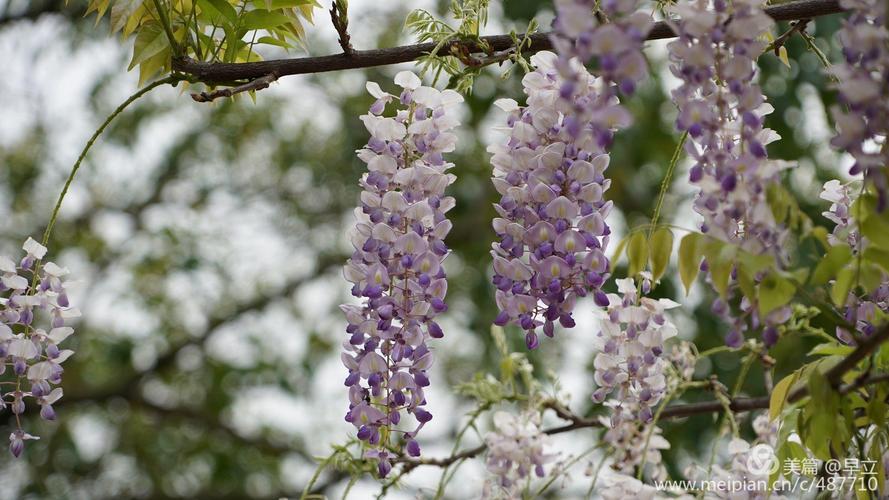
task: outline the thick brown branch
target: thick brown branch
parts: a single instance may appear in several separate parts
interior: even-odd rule
[[[381,66],[413,61],[433,50],[435,43],[424,43],[413,45],[371,50],[359,50],[346,54],[240,63],[212,63],[195,61],[187,58],[173,60],[173,69],[206,83],[252,80],[271,74],[282,76]],[[844,11],[837,0],[803,0],[785,4],[770,6],[764,10],[776,21],[807,19]],[[489,47],[483,51],[477,44],[456,42],[453,44],[469,52],[506,51],[515,45],[510,34],[481,37]],[[531,53],[552,48],[550,33],[536,33],[528,36],[530,44],[522,53]],[[659,21],[649,33],[648,40],[664,39],[676,36],[669,25]]]

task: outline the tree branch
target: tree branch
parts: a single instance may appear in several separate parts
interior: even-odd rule
[[[862,360],[871,354],[883,343],[889,340],[889,324],[860,345],[832,369],[827,372],[826,376],[832,387],[843,394],[867,385],[883,383],[889,380],[889,374],[871,375],[847,385],[841,385],[843,376],[851,370]],[[546,408],[552,409],[559,417],[571,423],[543,430],[544,434],[553,435],[584,428],[604,427],[599,419],[582,417],[575,414],[555,401],[551,401],[544,404]],[[679,418],[724,411],[725,405],[719,401],[708,401],[704,402],[672,405],[662,409],[660,420]],[[444,458],[423,458],[414,460],[404,459],[400,460],[404,465],[403,474],[416,468],[424,465],[445,467],[464,459],[472,458],[484,452],[487,448],[484,443],[476,447],[465,450]],[[769,408],[770,396],[752,398],[732,398],[728,406],[733,413],[740,413]],[[808,393],[805,386],[793,392],[788,399],[791,403],[805,397]]]
[[[323,56],[238,63],[218,63],[202,62],[187,58],[177,58],[173,60],[173,70],[193,76],[197,80],[210,84],[237,81],[250,81],[272,74],[283,76],[382,66],[412,61],[433,51],[433,42],[382,49],[366,50],[356,50],[350,53]],[[801,0],[795,2],[767,7],[764,11],[777,21],[806,19],[843,12],[838,0]],[[514,42],[510,35],[481,36],[489,51],[504,51],[514,47]],[[529,34],[530,45],[522,52],[531,53],[552,48],[549,32]],[[662,21],[655,24],[648,36],[648,40],[671,38],[675,36],[669,25]],[[477,43],[454,41],[448,47],[461,48],[471,53],[483,51]]]
[[[184,348],[191,346],[201,346],[208,341],[212,333],[222,326],[248,313],[263,310],[270,304],[277,300],[291,296],[313,276],[296,278],[274,293],[269,295],[261,295],[250,301],[242,303],[230,311],[218,313],[211,318],[202,333],[178,344],[157,359],[153,367],[147,371],[133,374],[118,384],[95,391],[81,394],[74,394],[67,396],[54,405],[56,408],[84,402],[97,402],[106,401],[115,397],[126,397],[138,388],[146,375],[163,371],[173,365]],[[342,262],[338,256],[321,259],[318,264],[319,272],[325,271]]]
[[[191,95],[192,99],[197,102],[210,102],[218,98],[225,97],[230,97],[236,94],[249,91],[256,91],[267,88],[273,82],[277,80],[277,75],[273,73],[262,77],[261,77],[244,84],[229,88],[220,89],[209,92],[193,93]]]
[[[70,13],[65,8],[65,3],[61,0],[46,0],[48,1],[38,2],[34,1],[30,2],[25,10],[11,13],[6,11],[0,17],[0,27],[20,21],[35,21],[46,14],[64,13]],[[6,10],[9,10],[9,3],[7,1]]]

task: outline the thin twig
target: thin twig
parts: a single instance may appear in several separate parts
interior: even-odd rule
[[[767,47],[764,52],[774,51],[775,56],[779,56],[779,49],[785,45],[792,35],[798,32],[803,33],[811,19],[812,18],[804,18],[790,24],[790,28],[779,36],[771,43]]]
[[[338,34],[338,43],[343,50],[344,54],[350,56],[354,53],[354,49],[351,44],[351,39],[348,30],[348,5],[347,1],[333,0],[330,12],[331,20]]]
[[[826,377],[833,388],[844,394],[866,385],[882,383],[889,380],[889,374],[874,375],[855,382],[848,386],[841,386],[843,376],[851,370],[862,360],[871,354],[878,347],[889,339],[889,326],[887,326],[861,344],[843,360],[826,373]],[[765,396],[753,398],[738,397],[695,403],[671,405],[662,409],[660,416],[661,421],[729,410],[733,413],[740,413],[769,408],[770,397]],[[605,427],[598,419],[578,416],[556,402],[548,401],[543,405],[552,410],[561,418],[571,423],[543,430],[543,434],[552,435],[567,432],[582,428]],[[442,458],[401,459],[396,461],[404,463],[403,472],[408,472],[419,466],[447,466],[457,461],[474,457],[486,451],[486,444],[482,445]],[[788,401],[795,402],[805,397],[808,393],[806,387],[800,387],[789,396]]]
[[[265,76],[237,86],[228,88],[214,90],[209,92],[193,93],[191,95],[192,99],[197,102],[210,102],[218,98],[229,97],[241,93],[251,91],[256,91],[264,89],[277,80],[277,76],[273,73]]]
[[[110,114],[89,139],[72,167],[61,192],[56,202],[51,216],[42,238],[42,245],[47,245],[55,224],[63,201],[71,184],[88,152],[110,123],[132,103],[152,90],[163,85],[177,83],[181,79],[176,76],[169,76],[169,77],[153,82],[149,84],[130,96],[122,103]]]

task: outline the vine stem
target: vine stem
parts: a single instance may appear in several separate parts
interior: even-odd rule
[[[688,135],[686,130],[681,136],[676,148],[673,153],[671,160],[664,178],[661,184],[651,223],[649,229],[649,239],[650,239],[659,219],[665,196],[672,182],[673,175],[684,145]]]
[[[168,84],[174,84],[182,79],[177,76],[172,75],[163,79],[150,83],[130,96],[113,111],[96,130],[85,145],[79,156],[73,165],[61,192],[58,197],[49,221],[42,238],[42,245],[46,247],[58,217],[59,212],[64,199],[84,159],[94,144],[111,122],[131,104],[152,90],[160,86]]]

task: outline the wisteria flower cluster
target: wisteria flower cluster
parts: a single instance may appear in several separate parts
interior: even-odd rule
[[[860,255],[870,243],[860,232],[856,221],[850,209],[857,199],[862,188],[856,186],[862,182],[842,183],[836,179],[825,183],[820,197],[832,203],[829,209],[821,214],[836,224],[827,239],[832,246],[847,246],[853,255]],[[847,296],[844,311],[844,318],[850,325],[854,325],[857,333],[864,338],[872,335],[878,328],[880,315],[889,313],[889,276],[884,272],[879,287],[860,295],[852,289]],[[847,329],[839,325],[836,329],[837,338],[848,344],[855,344],[854,335]]]
[[[361,206],[355,210],[357,222],[352,240],[355,250],[344,269],[345,278],[353,284],[352,294],[363,301],[360,305],[342,305],[348,324],[342,359],[349,372],[344,384],[349,387],[350,406],[346,417],[358,430],[357,436],[372,447],[366,456],[377,459],[379,475],[385,477],[391,469],[390,439],[393,432],[401,432],[407,454],[418,457],[421,449],[415,438],[417,433],[433,416],[423,408],[426,403],[423,388],[429,385],[427,373],[433,362],[433,355],[427,345],[428,339],[444,337],[435,317],[448,309],[445,300],[447,284],[443,262],[449,251],[443,240],[452,227],[444,214],[454,206],[454,199],[443,193],[456,177],[447,171],[454,165],[443,160],[443,153],[454,151],[457,139],[452,131],[458,124],[455,106],[464,100],[455,92],[422,86],[419,78],[411,72],[400,72],[394,80],[403,90],[399,96],[384,93],[376,83],[367,83],[367,89],[376,99],[369,112],[361,117],[371,137],[366,147],[358,152],[358,157],[368,165],[368,172],[361,177]],[[396,431],[404,410],[418,422],[409,431]],[[393,116],[384,116],[387,106],[393,103],[400,105]]]
[[[572,95],[583,79],[581,73],[572,70],[570,60],[574,58],[584,63],[594,60],[597,64],[597,73],[605,83],[600,100],[607,101],[618,88],[625,95],[632,95],[640,82],[648,77],[647,63],[642,51],[643,44],[653,24],[651,16],[639,10],[639,0],[613,0],[602,2],[591,0],[555,0],[556,16],[554,23],[553,45],[560,56],[560,66],[566,79],[562,92],[565,97]]]
[[[617,404],[612,417],[615,427],[619,426],[619,421],[627,417],[640,419],[644,422],[650,421],[653,415],[652,408],[662,399],[666,389],[665,369],[669,362],[663,355],[665,351],[664,342],[677,335],[677,330],[664,311],[678,306],[677,302],[667,299],[652,299],[638,294],[636,281],[632,278],[615,280],[620,294],[608,294],[609,305],[606,316],[601,320],[601,328],[597,339],[600,349],[594,361],[595,372],[594,379],[598,387],[593,393],[592,398],[596,403],[604,402],[607,396],[615,390]],[[643,275],[638,285],[643,289],[648,277]]]
[[[502,411],[495,413],[493,418],[495,429],[484,436],[487,449],[486,467],[491,476],[484,486],[483,497],[490,499],[510,499],[519,497],[523,484],[523,480],[532,474],[541,478],[546,476],[545,464],[552,460],[554,456],[545,452],[549,442],[548,436],[542,432],[539,411],[527,410],[518,415]]]
[[[729,3],[719,0],[693,0],[672,7],[681,20],[672,25],[679,37],[668,45],[671,72],[683,82],[671,94],[678,109],[677,128],[689,135],[684,148],[694,161],[689,173],[689,180],[700,189],[694,201],[694,209],[704,217],[701,232],[736,245],[751,253],[773,255],[779,267],[785,262],[784,244],[790,231],[775,220],[767,198],[769,187],[780,183],[780,172],[792,166],[788,162],[767,159],[766,145],[780,138],[774,131],[763,127],[764,117],[772,111],[755,79],[757,70],[756,60],[765,48],[764,36],[774,23],[764,12],[761,0],[740,0]],[[756,305],[745,299],[741,301],[740,312],[733,311],[727,302],[720,299],[713,303],[713,312],[731,325],[725,344],[740,347],[747,329],[762,329],[762,339],[768,347],[777,341],[777,329],[773,326],[783,321],[791,310],[783,307],[766,318],[758,318]]]
[[[51,262],[40,264],[48,249],[30,237],[23,246],[25,254],[18,262],[0,254],[0,410],[9,410],[15,415],[16,429],[9,437],[11,453],[17,458],[22,454],[27,440],[40,439],[23,430],[20,417],[25,411],[29,399],[41,407],[40,416],[46,420],[55,420],[56,414],[53,405],[64,395],[61,387],[52,387],[60,384],[63,372],[62,364],[75,352],[59,347],[75,330],[66,324],[81,313],[70,306],[64,278],[70,271]]]
[[[652,422],[643,422],[638,419],[630,418],[613,418],[601,417],[601,422],[607,430],[603,436],[603,441],[609,444],[613,450],[610,468],[614,471],[624,474],[635,475],[637,468],[646,465],[650,476],[657,481],[667,477],[667,472],[662,462],[661,450],[666,450],[670,448],[670,444],[662,435],[661,429]],[[628,407],[637,405],[623,403],[616,400],[610,400],[604,404],[613,408],[613,415],[626,415],[634,412]]]
[[[756,60],[766,46],[762,38],[774,23],[762,10],[761,0],[738,0],[728,4],[721,0],[714,0],[711,9],[707,0],[678,3],[673,9],[682,20],[673,27],[679,36],[668,45],[672,73],[683,82],[671,94],[680,111],[675,125],[690,136],[685,148],[694,160],[688,179],[701,189],[695,200],[695,209],[704,217],[703,232],[728,242],[735,243],[754,253],[780,252],[788,231],[776,223],[766,199],[768,185],[779,182],[779,173],[787,163],[767,160],[766,145],[779,137],[773,131],[763,128],[764,116],[771,111],[760,88],[754,81],[757,69]]]
[[[862,173],[876,185],[878,197],[878,206],[881,211],[887,206],[887,190],[889,186],[889,149],[885,144],[889,135],[889,31],[886,26],[887,7],[885,2],[877,0],[842,0],[840,4],[851,12],[838,34],[843,50],[844,62],[832,68],[839,81],[839,100],[847,109],[835,105],[831,111],[839,133],[832,140],[832,145],[850,154],[855,159],[849,174],[854,175]]]
[[[610,160],[589,123],[570,122],[571,106],[559,97],[564,81],[555,67],[556,55],[543,51],[531,58],[536,70],[526,75],[522,81],[528,98],[525,108],[507,98],[495,103],[507,113],[509,140],[504,144],[491,145],[494,185],[501,197],[495,208],[500,216],[492,221],[499,240],[493,244],[494,282],[499,313],[494,322],[500,326],[513,322],[526,331],[526,345],[531,349],[538,347],[537,329],[542,326],[544,335],[553,337],[556,321],[568,329],[575,325],[572,313],[576,299],[592,293],[599,305],[607,305],[607,298],[600,288],[608,276],[609,262],[604,253],[610,232],[605,220],[613,204],[602,196],[611,183],[603,174]],[[575,67],[584,74],[583,83],[576,100],[588,102],[597,98],[596,81],[576,60]]]
[[[603,488],[598,492],[603,500],[624,500],[629,498],[633,498],[639,500],[672,499],[677,497],[663,493],[654,487],[646,484],[636,478],[631,474],[623,474],[614,472],[603,476],[602,481]],[[681,496],[680,498],[694,498],[687,496]]]

